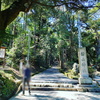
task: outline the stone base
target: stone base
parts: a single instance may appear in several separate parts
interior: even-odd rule
[[[82,77],[80,78],[79,79],[79,84],[82,85],[92,85],[92,79],[88,77]]]
[[[77,87],[82,87],[87,88],[98,87],[98,86],[94,84],[90,85],[82,85],[78,84]]]

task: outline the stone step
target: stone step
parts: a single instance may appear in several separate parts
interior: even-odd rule
[[[95,80],[100,87],[100,76],[94,76],[96,77],[92,79]]]
[[[49,82],[45,83],[35,83],[31,82],[30,85],[31,90],[34,90],[32,91],[37,90],[43,90],[48,91],[52,90],[56,91],[54,90],[65,91],[74,91],[87,92],[100,92],[100,87],[99,87],[95,85],[83,85],[82,87],[78,85],[76,85],[65,83],[47,83]],[[25,87],[26,91],[28,88],[27,84]]]
[[[78,84],[80,83],[76,80],[74,81],[31,81],[31,83],[58,83],[71,84]]]
[[[55,90],[62,91],[73,91],[86,92],[100,92],[100,87],[74,87],[76,86],[72,87],[36,87],[32,86],[29,88],[32,88],[30,89],[34,91],[35,90],[48,91],[57,91]],[[25,89],[28,90],[28,87],[26,85]]]
[[[32,88],[30,89],[34,91],[35,90],[48,91],[53,90],[53,91],[57,90],[64,91],[79,91],[75,88],[63,87],[36,87],[32,86],[29,88]],[[26,90],[28,90],[28,87],[25,87]]]
[[[32,83],[31,81],[30,86],[31,90],[63,90],[74,91],[78,91],[76,90],[78,89],[74,88],[74,85],[66,83]],[[28,89],[28,86],[26,85],[25,89]]]
[[[75,86],[71,84],[61,83],[30,83],[30,86],[37,87],[73,87]]]
[[[100,88],[90,88],[92,89],[88,89],[88,92],[100,92]]]

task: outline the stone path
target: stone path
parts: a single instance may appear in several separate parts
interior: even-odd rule
[[[25,96],[22,95],[22,91],[17,95],[14,97],[13,97],[10,99],[8,100],[100,100],[100,93],[92,92],[83,92],[73,91],[69,91],[67,90],[69,89],[73,89],[73,86],[79,83],[78,82],[77,80],[70,79],[66,77],[61,73],[59,71],[57,67],[53,67],[51,68],[50,68],[43,72],[32,77],[31,80],[30,85],[31,83],[31,94],[30,96],[27,90],[25,92]],[[54,90],[52,89],[50,88],[55,88],[56,87],[55,91],[51,91]],[[61,88],[59,89],[61,90],[62,88],[62,91],[57,90],[57,88]],[[44,90],[45,87],[48,90]],[[52,90],[50,91],[49,92],[49,88]],[[65,91],[66,89],[67,91]],[[44,89],[41,89],[42,88]]]
[[[36,75],[31,78],[31,83],[30,83],[32,91],[33,90],[64,90],[69,89],[70,86],[70,90],[73,90],[73,85],[78,84],[78,81],[76,80],[70,79],[62,74],[63,73],[60,73],[58,68],[57,67],[53,67],[51,68],[50,68],[41,73]]]
[[[70,79],[65,76],[61,73],[59,71],[57,67],[53,67],[51,68],[50,68],[43,72],[32,77],[31,80],[32,82],[39,83],[66,83],[75,84],[79,82],[76,80]]]
[[[16,96],[8,100],[100,100],[100,93],[88,92],[82,92],[68,91],[32,91],[32,93],[30,96],[27,91],[26,92],[25,96],[22,95],[22,92],[21,92]]]

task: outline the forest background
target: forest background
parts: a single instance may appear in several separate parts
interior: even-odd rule
[[[56,63],[54,62],[59,62],[59,65],[63,71],[64,70],[72,69],[72,66],[75,62],[78,63],[78,23],[77,25],[78,18],[78,14],[80,18],[80,27],[82,38],[82,46],[86,48],[87,52],[88,66],[94,66],[99,72],[100,70],[100,19],[99,15],[100,13],[100,9],[99,11],[100,5],[99,0],[96,3],[95,7],[89,5],[87,6],[83,4],[87,1],[86,0],[82,0],[80,3],[78,0],[71,0],[73,1],[65,0],[45,0],[39,1],[41,0],[33,0],[35,1],[29,0],[1,0],[0,5],[0,45],[6,47],[6,56],[5,58],[6,62],[6,66],[8,66],[17,70],[19,70],[19,66],[20,60],[29,56],[29,60],[32,68],[36,70],[43,68],[41,69],[43,69],[47,68],[52,65]],[[1,58],[0,62],[1,66],[3,64],[3,60]]]

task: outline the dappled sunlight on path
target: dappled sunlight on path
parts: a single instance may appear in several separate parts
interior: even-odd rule
[[[78,80],[69,79],[69,78],[65,76],[61,73],[60,73],[58,68],[57,67],[53,67],[51,68],[50,68],[41,73],[38,74],[32,77],[31,80],[30,84],[31,86],[31,94],[30,96],[27,90],[25,91],[25,95],[22,95],[22,92],[21,92],[17,95],[14,97],[13,97],[10,99],[8,100],[100,100],[100,93],[90,92],[83,92],[71,91],[67,91],[63,89],[68,89],[66,88],[70,89],[70,88],[70,87],[66,87],[68,84],[69,86],[73,84],[75,85],[75,84],[77,85],[78,84]],[[59,88],[63,90],[61,91],[57,90],[57,88],[59,89]],[[38,88],[41,88],[42,86],[42,89],[38,90]],[[56,87],[55,91],[52,90]],[[49,88],[51,89],[49,92]],[[71,89],[73,89],[73,88],[72,86]],[[45,87],[46,89],[44,92]],[[58,86],[60,85],[61,87]]]
[[[79,82],[76,80],[70,79],[65,76],[61,73],[60,73],[58,68],[57,67],[54,67],[50,68],[43,72],[32,77],[31,80],[33,82],[44,82],[51,83],[49,82],[56,83],[72,83],[70,84],[74,83],[72,84],[77,83]]]

